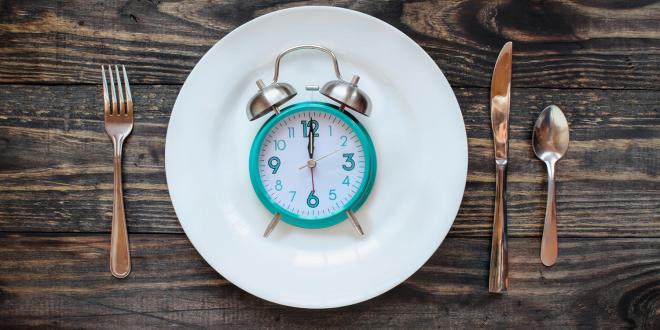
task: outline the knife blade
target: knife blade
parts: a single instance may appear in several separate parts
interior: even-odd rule
[[[493,132],[494,150],[496,169],[496,188],[491,250],[489,281],[489,291],[493,293],[505,293],[508,288],[508,260],[507,237],[506,194],[506,171],[508,160],[508,140],[509,114],[511,94],[512,42],[507,42],[500,52],[495,65],[491,82],[491,97],[490,101],[491,111],[491,123]]]

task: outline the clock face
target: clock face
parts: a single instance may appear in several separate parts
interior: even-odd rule
[[[373,146],[366,132],[354,119],[327,104],[307,102],[285,109],[266,124],[255,141],[253,148],[256,173],[251,173],[256,190],[261,199],[271,211],[281,213],[284,220],[292,224],[308,228],[330,226],[346,218],[346,211],[355,207],[358,201],[363,201],[373,184],[374,164]]]

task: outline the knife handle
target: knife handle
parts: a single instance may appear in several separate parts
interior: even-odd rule
[[[508,287],[508,261],[507,238],[506,194],[506,173],[507,165],[506,161],[496,161],[496,189],[491,251],[489,281],[489,292],[494,293],[503,293],[507,291]]]

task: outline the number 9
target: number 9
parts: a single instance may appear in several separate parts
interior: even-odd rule
[[[279,158],[275,156],[268,158],[268,166],[273,170],[272,173],[272,174],[276,174],[280,166],[281,162]]]

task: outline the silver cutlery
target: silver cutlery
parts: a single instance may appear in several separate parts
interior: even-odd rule
[[[511,88],[512,42],[507,42],[503,47],[498,56],[493,73],[491,84],[491,121],[493,133],[495,162],[496,166],[496,188],[490,264],[489,281],[489,292],[496,293],[506,292],[508,288],[508,260],[507,237],[506,194],[506,172],[508,160],[508,135]]]
[[[567,150],[569,142],[569,132],[568,123],[563,113],[560,108],[554,105],[550,105],[541,112],[535,123],[533,133],[533,148],[536,156],[546,164],[548,173],[548,188],[546,209],[540,256],[543,264],[546,266],[551,266],[555,264],[558,255],[557,238],[556,206],[555,165],[556,162],[563,157]]]
[[[133,129],[133,103],[128,78],[124,66],[122,65],[124,88],[117,65],[114,65],[114,73],[116,80],[116,89],[112,66],[108,66],[107,70],[110,82],[110,95],[108,88],[105,66],[102,67],[105,131],[113,142],[114,150],[113,158],[114,168],[114,187],[111,238],[110,261],[110,270],[112,275],[117,278],[124,278],[129,275],[131,267],[127,227],[125,217],[122,187],[122,155],[123,143]]]

